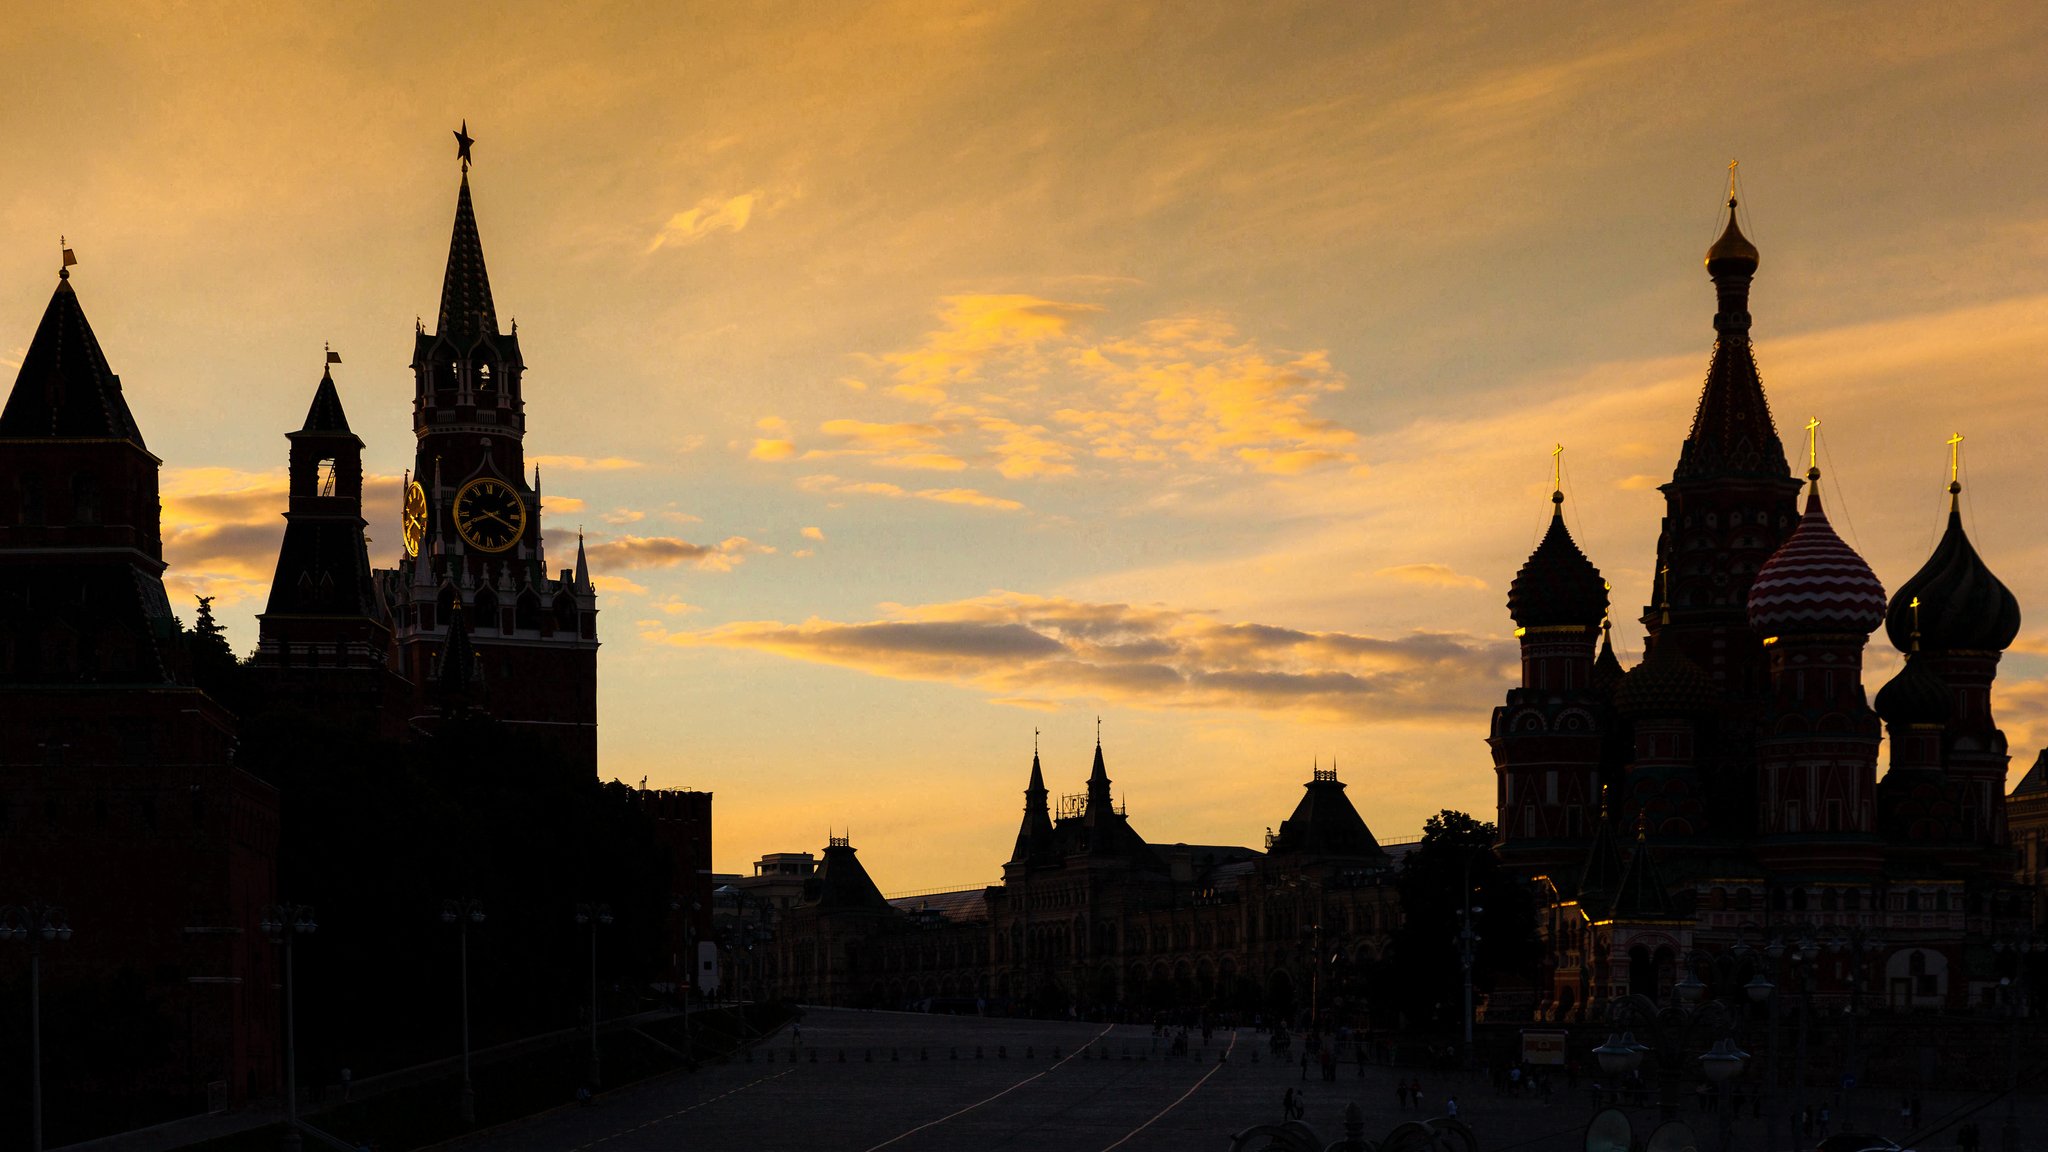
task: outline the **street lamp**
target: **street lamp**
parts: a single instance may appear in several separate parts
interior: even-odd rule
[[[601,1072],[598,1037],[598,1000],[597,931],[600,926],[609,926],[613,921],[613,915],[607,903],[578,902],[575,907],[575,923],[589,926],[591,991],[590,1010],[590,1051],[588,1077],[591,1087],[599,1086]]]
[[[468,898],[444,900],[441,918],[443,922],[457,927],[460,944],[462,1067],[462,1079],[459,1106],[460,1119],[466,1128],[475,1124],[474,1094],[471,1073],[471,1056],[467,967],[467,930],[472,923],[481,924],[485,918],[480,901]]]
[[[42,947],[47,942],[68,942],[72,936],[72,930],[63,909],[32,902],[24,907],[0,907],[0,939],[29,944],[31,984],[31,1152],[42,1152],[42,1109],[40,1031],[40,963]]]
[[[293,943],[296,936],[313,934],[317,929],[313,909],[306,905],[283,903],[265,907],[260,913],[259,926],[274,944],[281,945],[284,962],[285,1036],[287,1123],[282,1146],[289,1152],[297,1152],[301,1145],[297,1106],[295,1054],[295,1019],[293,973]]]

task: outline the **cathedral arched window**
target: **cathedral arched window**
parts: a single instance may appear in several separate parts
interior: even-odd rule
[[[575,600],[565,592],[556,597],[553,605],[554,629],[556,633],[574,635],[577,628],[577,608]]]
[[[478,591],[473,604],[474,614],[471,623],[472,629],[497,631],[500,627],[500,622],[497,597],[491,589],[487,587]]]
[[[515,604],[515,628],[521,631],[538,631],[541,623],[541,605],[538,595],[529,587],[520,593]]]

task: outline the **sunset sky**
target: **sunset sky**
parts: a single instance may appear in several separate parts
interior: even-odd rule
[[[73,281],[162,471],[173,603],[213,593],[238,651],[251,649],[282,526],[286,432],[301,423],[330,340],[349,420],[368,445],[374,560],[398,551],[398,476],[409,461],[412,322],[436,313],[458,177],[452,129],[476,136],[472,187],[499,316],[517,317],[527,358],[528,456],[543,465],[550,558],[565,562],[582,527],[600,590],[602,773],[716,792],[716,866],[742,872],[762,852],[813,850],[844,827],[885,892],[991,881],[1014,836],[1036,727],[1054,793],[1081,791],[1099,715],[1110,774],[1150,840],[1255,844],[1290,811],[1314,760],[1334,761],[1375,833],[1401,839],[1446,805],[1492,816],[1486,718],[1514,675],[1505,588],[1546,522],[1553,444],[1564,443],[1570,527],[1611,582],[1624,660],[1638,657],[1661,501],[1708,360],[1714,299],[1700,257],[1721,226],[1728,160],[1740,157],[1744,226],[1763,254],[1753,296],[1758,359],[1790,457],[1817,414],[1833,521],[1893,588],[1915,571],[1940,531],[1950,433],[1965,433],[1966,524],[2030,616],[1995,698],[2021,772],[2048,738],[2048,386],[2048,10],[2038,5],[1013,4],[697,5],[48,4],[17,7],[0,30],[0,366],[9,381],[55,282],[61,233],[79,253]],[[1871,691],[1898,665],[1880,634],[1867,663]]]

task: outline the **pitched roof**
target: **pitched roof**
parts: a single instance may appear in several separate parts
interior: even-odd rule
[[[2029,795],[2048,791],[2048,748],[2044,748],[2037,754],[2037,758],[2011,792],[2011,796]]]
[[[1638,842],[1619,881],[1609,916],[1618,921],[1666,920],[1681,919],[1669,891],[1656,867],[1654,853],[1645,839],[1639,835]]]
[[[1317,770],[1292,814],[1281,823],[1269,850],[1271,854],[1294,854],[1326,856],[1384,857],[1385,853],[1345,793],[1345,786],[1332,770]]]
[[[495,310],[472,204],[466,170],[460,185],[436,334],[445,336],[474,337],[498,332]]]
[[[825,849],[816,873],[806,884],[806,902],[815,906],[821,911],[855,911],[886,912],[894,911],[856,856],[855,849],[842,838],[834,837]]]
[[[118,377],[112,372],[70,284],[67,270],[60,273],[60,280],[22,360],[13,390],[0,414],[0,439],[117,439],[144,447],[143,439],[123,396]]]
[[[303,432],[351,432],[330,370],[326,370],[318,385],[301,430]]]

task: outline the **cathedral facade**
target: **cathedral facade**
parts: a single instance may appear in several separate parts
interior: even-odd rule
[[[1829,524],[1811,451],[1803,482],[1789,467],[1752,353],[1749,296],[1760,253],[1741,233],[1732,196],[1728,224],[1705,258],[1717,296],[1714,348],[1697,409],[1665,494],[1652,602],[1641,611],[1645,657],[1624,670],[1611,645],[1608,586],[1567,530],[1558,491],[1548,531],[1511,584],[1508,604],[1521,650],[1521,679],[1491,719],[1499,855],[1542,892],[1546,962],[1529,1008],[1548,1019],[1595,1018],[1605,1000],[1628,993],[1660,995],[1685,978],[1746,982],[1772,939],[1829,948],[1816,976],[1821,998],[1910,1010],[1952,1009],[1983,1001],[1998,985],[1993,940],[2013,939],[2030,918],[2015,888],[2004,791],[2008,747],[1992,715],[1990,690],[2001,654],[2019,631],[2019,606],[1967,539],[1952,474],[1948,526],[1927,563],[1892,592]],[[1867,644],[1879,628],[1905,662],[1871,700],[1863,687]],[[1882,736],[1888,735],[1889,765],[1879,773]]]

